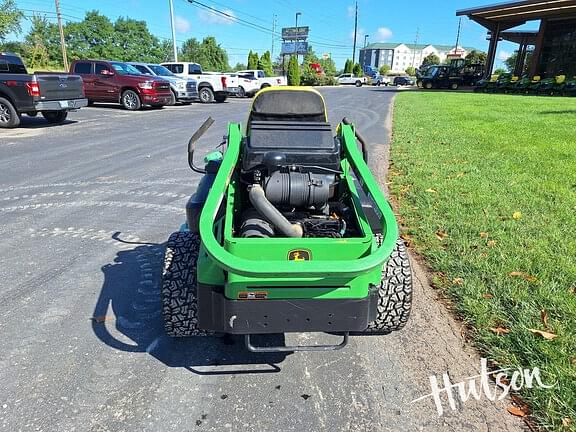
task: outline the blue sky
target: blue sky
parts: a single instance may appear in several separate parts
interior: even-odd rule
[[[278,28],[295,25],[295,13],[300,11],[299,26],[310,26],[310,39],[317,54],[330,53],[339,68],[352,54],[352,38],[354,26],[354,0],[266,0],[199,0],[204,4],[225,12],[233,19],[229,19],[212,13],[185,0],[173,0],[177,31],[176,38],[180,43],[190,37],[202,38],[211,34],[228,52],[231,65],[241,62],[245,63],[248,51],[253,49],[261,53],[272,48],[271,27],[275,15]],[[489,4],[495,0],[415,0],[411,2],[380,0],[358,0],[358,31],[357,46],[363,46],[365,34],[369,35],[368,42],[396,42],[413,43],[419,32],[419,43],[450,45],[455,43],[458,24],[455,10]],[[64,20],[76,21],[84,16],[85,11],[96,9],[114,20],[120,15],[146,21],[152,33],[159,37],[171,38],[168,0],[60,0]],[[487,51],[486,29],[463,17],[460,44]],[[29,16],[35,11],[45,11],[54,19],[54,2],[50,0],[17,0],[18,6]],[[517,47],[513,44],[503,42],[499,44],[498,57],[502,60]],[[277,38],[274,42],[275,57],[279,52],[280,42]],[[29,27],[24,23],[25,31]],[[251,23],[257,27],[246,24]]]

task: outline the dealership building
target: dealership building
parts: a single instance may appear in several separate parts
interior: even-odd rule
[[[431,54],[437,55],[443,63],[447,58],[463,58],[474,48],[464,47],[458,47],[442,45],[426,45],[395,43],[372,43],[360,50],[359,62],[363,67],[370,66],[374,67],[378,69],[384,65],[388,65],[392,72],[403,72],[409,67],[419,68],[426,57]]]
[[[518,44],[518,55],[514,73],[519,76],[526,70],[530,76],[539,75],[545,78],[559,75],[576,76],[576,0],[523,0],[467,9],[457,11],[457,16],[466,16],[484,27],[488,30],[489,45],[486,72],[486,77],[490,76],[493,70],[499,41],[505,40]],[[516,28],[530,22],[539,22],[537,30],[528,31]],[[527,55],[529,51],[533,52],[530,63],[526,65]]]

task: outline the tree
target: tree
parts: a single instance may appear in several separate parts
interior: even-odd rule
[[[263,70],[266,76],[269,77],[273,76],[272,65],[271,57],[269,51],[266,51],[260,58],[258,61],[257,65],[257,69]]]
[[[300,68],[298,63],[297,56],[291,56],[288,66],[288,71],[287,75],[288,81],[288,85],[293,86],[300,86]]]
[[[421,68],[427,66],[435,65],[439,65],[441,61],[439,57],[436,54],[432,53],[425,57],[422,63]]]
[[[414,67],[410,66],[407,69],[406,67],[405,73],[410,76],[415,76],[416,74],[416,69]]]
[[[67,24],[64,29],[65,38],[68,49],[68,57],[74,59],[89,58],[112,59],[118,58],[119,53],[123,52],[114,45],[114,26],[108,17],[100,14],[96,11],[91,11],[86,13],[84,20],[79,22],[72,22]],[[47,45],[49,52],[53,44],[50,41],[50,47]]]
[[[251,70],[256,69],[258,69],[258,62],[259,58],[257,53],[253,52],[250,50],[247,61],[247,69]]]
[[[358,63],[356,63],[353,67],[352,73],[356,76],[359,77],[363,76],[363,71],[362,66]]]
[[[347,59],[345,63],[344,69],[344,73],[352,73],[353,71],[353,67],[354,65],[352,60],[348,59]]]
[[[27,66],[34,69],[63,67],[63,63],[58,28],[55,24],[49,23],[45,16],[34,15],[31,20],[31,27],[25,38],[26,53],[24,55]]]
[[[515,69],[518,56],[518,51],[515,51],[509,58],[504,61],[504,63],[508,71],[512,73]],[[522,76],[527,73],[532,61],[533,51],[529,50],[526,54],[526,58],[521,73]]]
[[[384,65],[380,67],[379,71],[380,75],[384,75],[383,76],[387,75],[390,70],[391,69],[389,65],[385,64]]]
[[[503,74],[507,72],[506,69],[502,68],[498,68],[493,71],[493,74],[498,75],[499,75]]]
[[[330,77],[334,77],[335,76],[337,72],[335,62],[331,59],[333,58],[328,58],[326,59],[320,59],[318,63],[319,63],[323,70],[326,76]]]
[[[248,69],[246,64],[240,63],[238,62],[232,69],[232,71],[237,71],[244,70]]]
[[[228,57],[226,51],[217,43],[215,38],[210,36],[203,39],[203,40],[200,44],[196,38],[190,38],[184,42],[181,49],[181,57],[182,61],[199,63],[205,71],[225,71],[230,69],[228,62]]]
[[[11,33],[20,33],[21,30],[20,21],[23,17],[23,13],[19,10],[14,0],[4,0],[0,2],[0,42],[4,42],[7,35]]]
[[[465,59],[467,64],[486,64],[487,59],[487,55],[485,52],[476,50],[472,50],[466,55]]]
[[[119,17],[114,24],[114,29],[112,41],[115,53],[114,58],[119,60],[126,61],[158,62],[163,60],[164,55],[161,44],[158,38],[150,33],[148,29],[145,21],[140,21],[129,18]]]

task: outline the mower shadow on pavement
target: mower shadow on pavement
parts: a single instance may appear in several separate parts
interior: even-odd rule
[[[119,251],[112,263],[105,264],[101,269],[104,274],[104,282],[95,306],[92,322],[93,333],[104,343],[115,350],[138,353],[148,353],[169,367],[182,367],[196,374],[203,375],[252,374],[281,372],[281,368],[276,365],[282,362],[289,353],[251,353],[245,348],[243,338],[229,335],[222,337],[211,336],[186,338],[172,338],[165,335],[163,327],[160,297],[160,280],[165,244],[141,244],[135,244],[133,249]],[[257,338],[259,345],[284,345],[284,335],[268,335]]]

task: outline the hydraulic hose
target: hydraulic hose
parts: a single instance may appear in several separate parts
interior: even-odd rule
[[[295,238],[299,238],[303,237],[303,230],[301,225],[297,224],[291,224],[270,202],[266,197],[263,189],[259,184],[255,184],[249,187],[249,197],[250,201],[256,210],[267,220],[272,224],[281,232],[288,237]]]

